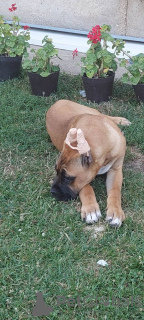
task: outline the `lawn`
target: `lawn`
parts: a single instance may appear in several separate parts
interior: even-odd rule
[[[46,111],[57,99],[69,99],[87,105],[86,99],[80,96],[79,91],[82,87],[81,76],[71,76],[61,73],[57,93],[47,98],[32,96],[27,76],[23,74],[21,78],[8,81],[0,85],[1,135],[1,218],[1,229],[2,241],[1,262],[2,266],[1,279],[1,319],[7,320],[32,319],[31,313],[36,303],[36,292],[42,292],[45,303],[54,309],[49,316],[35,317],[35,319],[66,320],[121,320],[144,319],[144,246],[143,241],[144,219],[144,141],[144,104],[137,102],[135,95],[131,86],[122,84],[116,80],[112,100],[99,106],[91,103],[90,106],[110,115],[124,116],[132,122],[131,126],[123,128],[127,143],[127,151],[123,170],[124,176],[122,192],[122,206],[126,214],[126,220],[120,229],[111,228],[105,223],[106,199],[105,176],[97,177],[92,183],[104,218],[97,224],[93,226],[87,226],[80,220],[80,201],[59,202],[51,197],[50,190],[55,173],[54,165],[59,154],[52,144],[46,131],[45,120]],[[105,267],[97,265],[97,260],[103,259],[109,264]],[[58,304],[58,296],[63,296],[63,303]]]

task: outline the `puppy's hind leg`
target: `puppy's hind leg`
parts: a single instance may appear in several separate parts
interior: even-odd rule
[[[128,126],[132,123],[127,119],[122,117],[114,117],[108,116],[108,118],[112,120],[114,123],[119,124],[124,126]]]

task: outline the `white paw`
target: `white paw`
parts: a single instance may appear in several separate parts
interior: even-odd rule
[[[132,124],[131,123],[128,119],[124,118],[121,118],[121,120],[120,124],[126,126],[124,125],[128,126]]]
[[[109,222],[110,226],[119,227],[121,226],[122,222],[120,218],[116,218],[114,219],[111,217],[106,218],[106,221]]]
[[[86,217],[86,220],[85,220],[87,224],[92,224],[96,222],[98,222],[98,221],[101,217],[101,212],[99,211],[95,212],[93,212],[89,213]]]

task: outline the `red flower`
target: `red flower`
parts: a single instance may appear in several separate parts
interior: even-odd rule
[[[12,8],[15,8],[16,7],[16,3],[14,4],[12,4]]]
[[[78,52],[77,48],[72,52],[73,58],[74,60],[75,56],[79,55],[78,54]]]
[[[24,30],[26,30],[30,28],[30,27],[26,25],[22,28],[24,28]]]
[[[10,12],[17,10],[16,4],[12,4],[10,8],[9,9]]]
[[[92,28],[93,29],[89,32],[88,36],[89,40],[96,44],[97,42],[101,41],[101,27],[98,25],[96,25],[96,26]]]

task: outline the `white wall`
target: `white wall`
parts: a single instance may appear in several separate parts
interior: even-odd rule
[[[18,15],[22,22],[29,24],[29,23],[50,26],[76,29],[89,31],[93,26],[97,25],[108,24],[112,26],[111,34],[114,34],[131,36],[144,38],[144,0],[57,0],[53,1],[49,0],[36,0],[32,1],[26,0],[16,0],[17,10],[14,14]],[[0,0],[0,14],[3,14],[7,20],[11,20],[13,14],[7,9],[12,5],[12,0],[8,0],[6,1]]]

